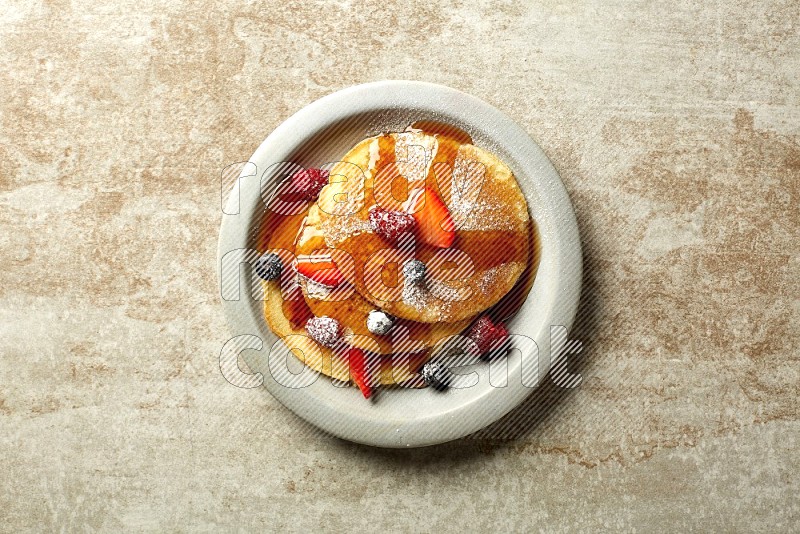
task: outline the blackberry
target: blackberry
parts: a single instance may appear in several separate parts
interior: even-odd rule
[[[431,361],[425,364],[421,371],[421,376],[425,383],[439,391],[443,391],[449,388],[452,382],[452,375],[451,371],[439,362]]]
[[[274,280],[279,278],[281,274],[283,266],[280,258],[276,253],[267,252],[257,259],[254,266],[256,274],[261,278],[268,281]]]
[[[426,273],[426,265],[420,260],[415,259],[407,261],[404,265],[402,269],[406,284],[415,284],[420,283],[424,280]]]

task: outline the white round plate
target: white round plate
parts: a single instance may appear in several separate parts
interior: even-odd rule
[[[459,373],[476,372],[477,385],[440,393],[429,387],[421,390],[396,388],[381,390],[374,402],[365,400],[356,387],[339,387],[323,375],[305,387],[281,386],[279,354],[284,358],[282,368],[296,373],[298,363],[285,360],[285,349],[264,323],[260,301],[251,298],[250,277],[241,277],[241,299],[228,301],[223,294],[223,307],[233,336],[244,341],[239,346],[251,348],[240,355],[253,371],[262,374],[266,389],[293,412],[318,428],[347,440],[382,447],[414,447],[441,443],[473,433],[503,416],[524,400],[548,374],[551,357],[551,326],[571,327],[579,300],[583,261],[574,211],[560,177],[543,152],[513,120],[495,108],[474,97],[445,86],[411,81],[385,81],[350,87],[320,99],[303,108],[275,129],[258,147],[230,195],[224,211],[219,244],[218,269],[226,252],[255,248],[253,236],[264,208],[260,187],[270,190],[277,179],[276,162],[293,162],[306,167],[319,166],[342,157],[357,141],[384,131],[399,131],[417,120],[437,120],[460,127],[471,135],[475,144],[494,152],[513,170],[526,197],[539,232],[541,256],[533,287],[521,309],[507,324],[509,331],[534,340],[539,352],[528,342],[525,351],[511,350],[507,362],[508,381],[489,379],[489,364],[477,364]]]

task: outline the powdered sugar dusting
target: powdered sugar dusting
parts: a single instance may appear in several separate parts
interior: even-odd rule
[[[472,202],[454,198],[450,208],[450,212],[457,230],[472,231],[482,231],[499,230],[514,231],[514,226],[513,221],[508,215],[508,211],[501,205],[485,200],[480,199]]]
[[[381,310],[373,310],[368,313],[366,323],[367,327],[370,332],[377,335],[386,335],[392,328],[394,320],[392,316]]]
[[[469,297],[471,292],[468,287],[460,289],[447,284],[447,283],[434,279],[429,282],[429,290],[431,294],[438,299],[447,303],[463,301]]]
[[[438,140],[433,136],[426,135],[417,130],[413,130],[396,134],[395,149],[395,155],[398,172],[408,180],[410,188],[415,183],[424,183],[438,149]]]
[[[452,183],[452,197],[449,209],[455,225],[458,230],[476,231],[501,230],[514,230],[514,220],[509,217],[508,208],[495,198],[490,197],[484,187],[487,174],[485,165],[467,156],[460,148],[453,166]]]
[[[403,302],[408,305],[411,306],[420,311],[426,308],[427,304],[431,301],[431,296],[426,287],[420,284],[406,284],[403,289],[402,296]]]
[[[510,277],[515,268],[519,265],[517,262],[510,262],[508,263],[503,263],[486,270],[478,281],[477,283],[478,289],[484,294],[490,294],[498,282],[502,282]]]
[[[498,274],[502,265],[493,267],[485,271],[478,282],[478,287],[481,293],[485,294],[489,293],[498,280]]]
[[[453,303],[464,300],[464,293],[458,289],[446,285],[433,279],[428,286],[416,283],[406,284],[403,289],[402,295],[402,299],[405,304],[414,308],[418,311],[427,314],[434,314],[438,319],[443,319],[451,314]],[[469,288],[465,290],[469,293]]]
[[[318,300],[325,300],[332,293],[334,289],[325,285],[308,278],[300,276],[301,283],[306,293],[310,298]]]
[[[372,229],[368,220],[362,219],[356,216],[341,216],[323,220],[322,226],[323,232],[327,246],[333,248],[352,237],[364,233],[371,233]]]

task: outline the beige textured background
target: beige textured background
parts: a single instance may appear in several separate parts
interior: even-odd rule
[[[800,3],[774,2],[418,2],[301,2],[19,1],[0,0],[0,317],[0,458],[0,530],[209,531],[234,529],[419,530],[688,530],[787,532],[800,529],[798,482],[800,302]],[[228,336],[218,299],[214,254],[220,220],[219,173],[226,164],[247,159],[263,138],[286,117],[312,100],[351,84],[387,78],[433,80],[466,91],[493,103],[519,121],[552,158],[576,205],[586,252],[586,289],[576,336],[584,342],[581,387],[568,393],[546,385],[508,419],[476,437],[421,451],[379,451],[340,442],[311,431],[262,390],[240,390],[228,384],[218,371],[218,352]]]

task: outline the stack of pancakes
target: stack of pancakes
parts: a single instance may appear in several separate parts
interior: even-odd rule
[[[290,263],[286,262],[281,280],[265,282],[264,316],[271,329],[308,367],[340,380],[350,380],[345,350],[324,347],[308,336],[302,324],[293,324],[287,310],[287,299],[303,299],[313,316],[336,318],[343,330],[344,347],[358,347],[374,357],[374,383],[420,385],[419,369],[432,355],[430,350],[445,338],[463,332],[475,318],[502,300],[517,283],[530,262],[532,225],[524,197],[511,170],[493,154],[474,145],[459,130],[410,128],[404,132],[384,134],[362,140],[330,169],[329,182],[305,213],[284,217],[270,212],[265,248],[292,252],[295,257],[307,256],[332,258],[346,281],[333,290],[295,273]],[[371,226],[369,212],[377,204],[386,209],[409,212],[421,207],[413,202],[426,187],[436,192],[449,213],[456,236],[448,247],[429,243],[414,230],[391,242]],[[367,329],[367,315],[380,309],[396,319],[389,334],[376,335]],[[428,269],[425,283],[409,283],[402,273],[403,264],[412,259],[421,260]]]

